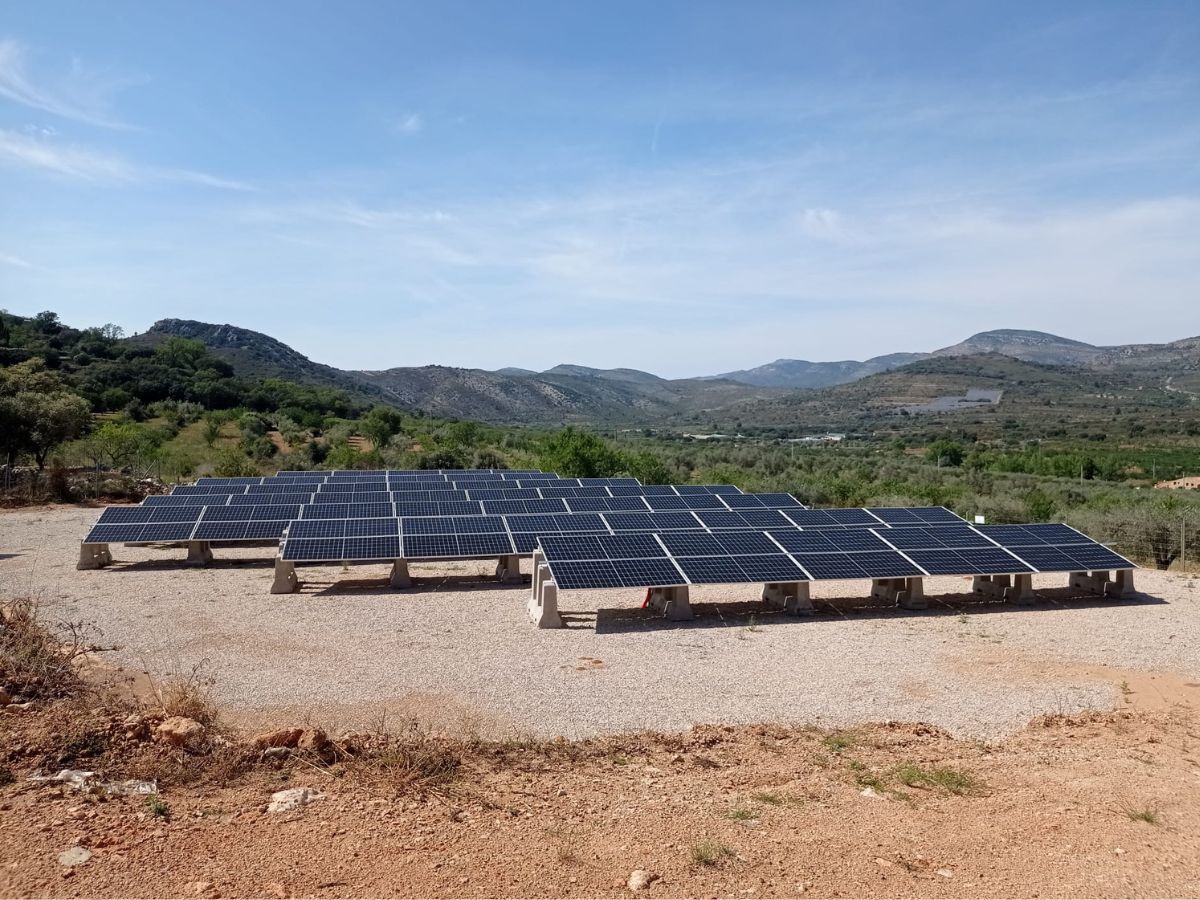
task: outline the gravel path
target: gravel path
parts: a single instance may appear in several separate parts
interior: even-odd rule
[[[1036,715],[1118,705],[1123,672],[1168,672],[1185,682],[1200,681],[1200,578],[1138,572],[1139,599],[1121,602],[1071,597],[1061,576],[1034,576],[1042,601],[1028,609],[974,601],[963,578],[929,578],[930,611],[913,613],[865,604],[866,582],[826,583],[813,588],[819,614],[801,620],[762,610],[755,586],[693,588],[696,621],[668,624],[641,611],[639,592],[620,590],[564,594],[559,603],[572,628],[538,631],[526,620],[527,587],[502,587],[490,581],[491,562],[413,566],[417,587],[402,592],[385,586],[386,567],[299,569],[304,588],[296,595],[270,595],[270,550],[215,550],[218,562],[209,569],[185,569],[182,549],[112,546],[118,564],[100,571],[75,571],[79,542],[98,511],[71,507],[0,512],[0,597],[35,595],[52,618],[94,622],[120,651],[105,660],[154,675],[188,671],[202,661],[222,706],[246,721],[283,722],[305,717],[331,725],[359,725],[381,715],[412,715],[495,734],[576,737],[634,729],[680,730],[697,723],[798,722],[839,725],[888,720],[928,721],[961,736],[989,738],[1017,729]]]

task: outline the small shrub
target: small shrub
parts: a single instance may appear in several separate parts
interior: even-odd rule
[[[65,696],[77,690],[82,684],[74,666],[75,659],[93,648],[87,638],[92,629],[82,623],[59,623],[54,631],[39,619],[36,603],[25,598],[12,601],[0,609],[0,683],[8,685],[11,691],[27,698]]]
[[[979,794],[986,788],[981,781],[971,774],[947,767],[924,768],[920,766],[908,764],[899,767],[895,773],[897,779],[907,786],[928,789],[940,788],[952,794],[961,796]]]
[[[1161,818],[1158,810],[1154,807],[1148,805],[1137,807],[1127,804],[1122,809],[1125,814],[1131,821],[1140,822],[1154,826],[1161,826]]]
[[[715,866],[725,859],[734,856],[735,852],[726,845],[709,841],[706,841],[691,847],[691,858],[694,865]]]
[[[851,732],[840,731],[829,734],[824,738],[823,743],[828,749],[836,753],[840,753],[845,750],[853,746],[856,742],[856,738]]]
[[[782,805],[785,801],[779,794],[772,792],[757,792],[750,795],[754,801],[767,805],[776,806]]]
[[[737,806],[726,812],[726,818],[735,821],[748,821],[756,819],[758,816],[752,809],[742,806]]]
[[[146,806],[153,817],[166,820],[170,818],[170,809],[168,804],[157,794],[150,794],[146,799]]]

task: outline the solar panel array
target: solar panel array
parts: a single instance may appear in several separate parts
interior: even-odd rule
[[[869,510],[877,519],[889,518],[901,524],[861,528],[828,523],[789,530],[730,531],[701,534],[663,531],[653,534],[622,536],[542,536],[538,542],[556,584],[564,590],[624,587],[658,587],[710,584],[809,582],[823,580],[903,578],[931,575],[994,575],[1132,569],[1133,563],[1066,525],[971,526],[959,519],[957,524],[933,510]],[[851,510],[820,510],[835,519],[856,520]]]

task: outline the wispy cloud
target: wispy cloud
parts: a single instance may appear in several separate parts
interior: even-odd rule
[[[120,157],[44,140],[16,131],[0,129],[0,163],[51,172],[57,175],[103,185],[134,184],[152,182],[175,182],[228,190],[243,191],[256,190],[251,185],[235,180],[187,169],[138,165]]]
[[[394,126],[395,131],[403,135],[415,135],[421,132],[424,128],[425,124],[423,116],[418,112],[411,112],[405,114],[397,120]]]
[[[32,269],[36,268],[33,263],[20,257],[6,253],[0,252],[0,264],[23,269]]]
[[[108,108],[113,94],[134,82],[130,79],[119,79],[83,71],[76,65],[66,78],[60,79],[54,88],[36,83],[28,72],[26,48],[13,38],[0,39],[0,96],[28,107],[89,125],[121,129],[130,127],[114,117]]]

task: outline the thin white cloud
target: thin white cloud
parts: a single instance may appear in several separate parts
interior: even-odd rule
[[[20,257],[6,253],[0,252],[0,264],[23,269],[35,269],[34,264]]]
[[[251,191],[254,187],[243,182],[191,170],[137,165],[123,158],[39,139],[16,131],[0,129],[0,163],[52,172],[58,175],[102,185],[114,185],[153,182],[171,182],[192,184],[226,190]]]
[[[412,112],[404,115],[395,123],[395,131],[404,135],[415,135],[421,132],[424,128],[424,118],[419,112]]]
[[[0,96],[22,105],[68,119],[95,126],[120,129],[130,127],[112,116],[108,108],[112,95],[132,82],[128,79],[115,79],[84,71],[75,66],[69,76],[53,89],[36,83],[27,72],[25,47],[13,38],[0,39]]]

